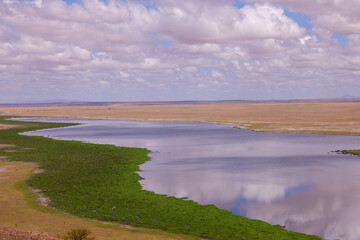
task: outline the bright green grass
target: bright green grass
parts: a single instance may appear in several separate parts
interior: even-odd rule
[[[343,154],[348,154],[360,156],[360,150],[336,150],[338,151],[333,151],[335,152]]]
[[[277,239],[321,239],[317,237],[284,230],[281,226],[274,226],[258,220],[251,220],[220,209],[212,205],[201,205],[191,201],[160,195],[142,189],[139,183],[140,177],[135,171],[139,171],[138,165],[150,160],[147,155],[149,151],[145,149],[118,147],[111,145],[104,145],[84,143],[73,141],[64,141],[32,136],[22,136],[17,134],[20,132],[46,128],[63,127],[71,124],[47,123],[20,123],[25,126],[20,129],[9,129],[0,131],[0,144],[13,144],[17,146],[19,152],[5,152],[0,150],[0,154],[7,156],[13,161],[36,162],[40,163],[40,168],[47,171],[35,175],[28,181],[31,186],[42,190],[53,201],[50,205],[78,216],[151,228],[163,229],[170,232],[187,234],[212,239]],[[0,123],[10,123],[2,119]],[[24,148],[34,148],[31,150],[24,150]]]

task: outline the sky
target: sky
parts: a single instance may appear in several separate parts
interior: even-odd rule
[[[360,96],[360,0],[181,0],[0,0],[0,103],[8,103],[54,101],[144,101],[278,99],[337,98],[345,96]]]

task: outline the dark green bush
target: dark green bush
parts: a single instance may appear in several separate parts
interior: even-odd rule
[[[96,238],[88,236],[91,234],[90,230],[84,228],[80,228],[78,229],[72,229],[69,231],[68,231],[67,235],[62,238],[65,240],[93,240]]]

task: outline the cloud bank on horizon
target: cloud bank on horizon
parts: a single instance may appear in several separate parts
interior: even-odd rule
[[[328,98],[333,98],[345,95],[359,95],[360,85],[360,2],[356,0],[248,0],[244,1],[224,0],[109,0],[105,1],[97,0],[0,0],[0,103],[65,99],[70,100],[109,101],[180,100]]]

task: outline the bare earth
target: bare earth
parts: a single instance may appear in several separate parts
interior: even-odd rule
[[[0,115],[17,116],[69,117],[74,118],[90,118],[97,119],[130,120],[169,121],[190,121],[233,124],[243,128],[259,131],[284,132],[296,132],[319,133],[360,135],[360,102],[338,102],[336,103],[257,103],[243,104],[239,103],[233,104],[228,103],[216,104],[186,105],[150,105],[134,106],[114,105],[104,106],[38,107],[16,107],[0,108]]]
[[[0,130],[5,129],[11,128],[15,128],[17,126],[2,124],[0,124]]]
[[[0,227],[0,239],[3,240],[58,240],[45,234],[41,234],[36,232],[28,231],[21,231],[17,230],[14,228],[8,228]]]
[[[0,240],[14,240],[18,239],[25,240],[48,240],[56,238],[58,236],[64,236],[70,229],[77,228],[85,228],[91,231],[96,240],[155,240],[186,239],[197,239],[190,237],[168,233],[158,230],[152,230],[137,228],[133,228],[116,224],[78,218],[73,216],[67,215],[53,209],[39,205],[35,193],[24,187],[20,187],[22,182],[29,178],[33,171],[37,168],[35,164],[12,162],[0,162]]]
[[[9,144],[0,144],[0,149],[14,148],[16,146]]]

